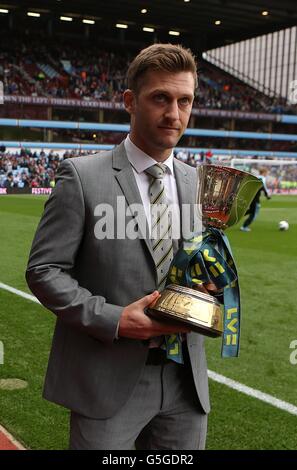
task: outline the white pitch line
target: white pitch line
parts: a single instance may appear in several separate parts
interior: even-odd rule
[[[242,393],[246,395],[257,399],[277,408],[287,412],[294,415],[297,415],[297,407],[287,402],[281,400],[273,396],[252,388],[233,380],[219,374],[215,372],[208,370],[208,376],[213,380],[230,388]]]
[[[14,288],[1,282],[0,283],[0,288],[1,288],[15,294],[28,300],[30,300],[36,303],[40,304],[39,300],[34,296],[30,294],[24,292],[20,290]]]
[[[281,400],[273,396],[247,386],[208,369],[208,377],[214,381],[224,385],[228,387],[246,395],[257,399],[277,408],[297,416],[297,406],[291,404],[287,402]],[[1,288],[15,294],[39,304],[41,304],[36,297],[14,288],[0,282],[0,288]]]

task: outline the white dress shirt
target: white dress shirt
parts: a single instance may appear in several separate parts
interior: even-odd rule
[[[124,144],[128,159],[130,161],[141,197],[148,223],[149,231],[151,226],[151,219],[150,202],[149,189],[151,177],[144,171],[158,162],[152,157],[147,154],[140,149],[133,143],[128,135],[125,140]],[[170,155],[166,160],[162,162],[167,168],[163,179],[166,197],[168,205],[172,207],[172,233],[173,239],[180,239],[180,222],[179,203],[176,182],[173,165],[173,150]]]

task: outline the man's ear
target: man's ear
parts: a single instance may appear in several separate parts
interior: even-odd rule
[[[124,105],[126,110],[129,114],[133,114],[134,113],[135,105],[135,96],[133,91],[129,89],[127,89],[123,94]]]

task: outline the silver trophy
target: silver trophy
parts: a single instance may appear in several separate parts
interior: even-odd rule
[[[210,227],[223,230],[236,224],[245,214],[251,202],[262,185],[261,180],[251,174],[233,168],[213,165],[202,165],[197,168],[198,179],[196,199],[198,214],[203,224],[203,231],[201,239]],[[181,322],[190,326],[192,330],[211,337],[221,336],[223,332],[223,309],[221,303],[213,296],[200,291],[198,286],[194,289],[175,283],[166,286],[156,303],[150,310],[151,314],[162,319],[166,319],[176,322]],[[171,280],[171,270],[169,270],[169,280]],[[185,249],[181,246],[180,250]],[[174,267],[175,259],[172,264]]]

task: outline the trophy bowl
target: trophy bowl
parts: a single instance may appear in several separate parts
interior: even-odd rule
[[[155,317],[183,323],[190,327],[193,331],[212,337],[222,336],[224,329],[224,306],[212,295],[199,291],[199,284],[194,286],[187,282],[182,283],[177,280],[173,282],[171,274],[173,268],[177,271],[176,266],[178,257],[182,252],[183,260],[187,255],[187,246],[194,240],[202,239],[211,229],[220,238],[223,231],[237,223],[244,215],[257,192],[262,186],[262,182],[256,176],[234,168],[214,165],[199,165],[197,169],[197,183],[196,208],[198,216],[202,221],[203,231],[190,240],[185,240],[175,255],[168,273],[167,284],[161,295],[154,306],[148,309],[149,313]],[[237,281],[237,273],[235,269],[235,276]],[[207,283],[213,277],[209,276]],[[193,266],[185,269],[192,270]],[[196,243],[199,251],[199,242]],[[210,270],[217,269],[211,266]],[[216,246],[216,239],[213,244]]]
[[[196,200],[198,213],[205,227],[212,226],[224,230],[236,224],[244,215],[257,192],[262,187],[262,182],[255,176],[249,173],[230,167],[211,165],[200,165],[197,169],[197,173],[198,179]]]

